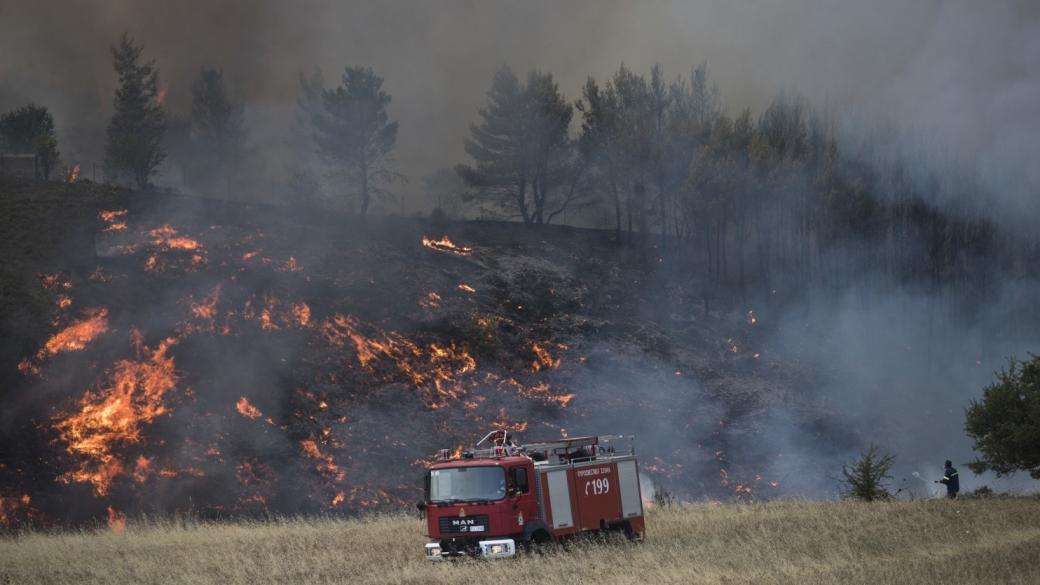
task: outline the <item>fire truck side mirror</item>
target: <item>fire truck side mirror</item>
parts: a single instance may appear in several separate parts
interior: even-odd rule
[[[416,504],[416,508],[421,512],[424,512],[427,507],[427,506],[426,502],[422,501],[421,501]]]

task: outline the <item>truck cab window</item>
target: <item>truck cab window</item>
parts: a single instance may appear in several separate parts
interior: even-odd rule
[[[510,492],[525,494],[529,492],[529,488],[527,472],[526,468],[522,467],[515,467],[510,470]]]

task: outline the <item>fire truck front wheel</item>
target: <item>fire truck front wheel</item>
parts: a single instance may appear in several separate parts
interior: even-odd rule
[[[548,531],[544,530],[534,530],[523,543],[523,549],[525,553],[529,553],[540,554],[546,552],[554,547],[555,543]]]

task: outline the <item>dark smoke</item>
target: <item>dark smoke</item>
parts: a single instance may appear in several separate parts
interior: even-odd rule
[[[796,90],[836,113],[865,114],[925,139],[936,157],[982,168],[985,182],[1001,203],[991,210],[1004,219],[1038,212],[1031,196],[1040,184],[1035,150],[1029,146],[1038,129],[1036,60],[1040,55],[1040,15],[1034,2],[1009,0],[984,4],[932,0],[917,3],[791,2],[692,4],[677,1],[621,2],[338,2],[312,0],[290,5],[280,2],[68,2],[44,5],[7,0],[0,7],[0,111],[34,100],[53,109],[66,160],[100,163],[102,130],[110,113],[114,82],[108,49],[124,31],[143,42],[169,84],[169,108],[176,116],[188,114],[191,84],[203,66],[223,69],[234,93],[247,101],[246,118],[256,148],[254,198],[279,200],[301,150],[291,139],[299,75],[320,67],[329,83],[336,83],[345,65],[370,65],[381,75],[394,99],[390,113],[401,122],[400,169],[414,180],[402,188],[408,210],[430,208],[421,191],[422,177],[464,159],[461,140],[482,101],[493,71],[504,63],[521,72],[534,67],[552,72],[572,100],[588,74],[603,80],[622,62],[641,72],[660,62],[668,77],[688,73],[691,67],[704,61],[735,112],[747,105],[760,112],[779,90]],[[166,181],[179,187],[177,173],[168,171]]]
[[[571,410],[496,396],[489,383],[478,390],[508,406],[511,417],[531,421],[526,438],[567,433],[635,433],[648,477],[684,498],[731,498],[737,485],[751,485],[755,496],[834,497],[841,466],[872,441],[897,455],[896,486],[926,496],[932,486],[911,478],[930,478],[947,457],[961,464],[973,456],[962,428],[964,408],[1009,356],[1038,352],[1036,272],[985,251],[962,262],[973,281],[963,289],[923,280],[877,281],[869,270],[880,247],[878,240],[853,241],[826,253],[826,263],[856,274],[840,285],[763,287],[739,302],[733,289],[705,311],[706,270],[697,247],[646,269],[647,253],[618,252],[593,235],[561,229],[544,238],[515,226],[451,226],[500,247],[494,262],[477,269],[416,250],[427,225],[389,221],[362,226],[338,216],[315,218],[265,206],[248,210],[176,198],[157,203],[138,199],[130,214],[137,225],[175,224],[216,250],[257,229],[272,231],[277,254],[299,254],[306,273],[236,272],[235,256],[213,254],[209,272],[190,279],[151,280],[134,266],[103,262],[125,276],[116,299],[91,299],[113,307],[113,332],[90,359],[70,355],[40,380],[17,386],[28,397],[4,414],[4,440],[31,433],[16,459],[25,463],[41,452],[60,458],[62,446],[32,424],[89,387],[100,365],[125,356],[130,327],[142,329],[150,346],[178,327],[187,294],[199,298],[223,282],[225,304],[238,308],[257,293],[308,300],[317,321],[343,311],[415,339],[452,340],[467,333],[455,319],[419,315],[414,294],[471,280],[486,294],[479,309],[504,312],[509,340],[556,337],[583,366],[544,374],[545,381],[578,394]],[[84,164],[84,177],[99,165],[115,82],[108,49],[125,30],[143,44],[169,86],[168,110],[182,119],[190,109],[190,86],[202,67],[222,68],[233,96],[244,103],[252,157],[233,192],[206,194],[239,201],[286,203],[291,176],[314,157],[298,122],[299,75],[318,70],[334,85],[345,65],[372,65],[392,95],[391,115],[400,122],[399,169],[413,180],[399,188],[407,213],[430,209],[422,178],[466,159],[461,144],[497,66],[551,71],[572,101],[588,74],[605,80],[622,62],[643,74],[660,62],[668,79],[706,61],[732,114],[746,106],[760,113],[781,89],[804,95],[839,122],[843,153],[883,169],[906,161],[930,211],[956,219],[982,217],[1022,248],[1034,245],[1040,163],[1033,142],[1040,133],[1040,11],[1030,2],[815,3],[806,1],[702,6],[681,2],[602,2],[580,2],[157,2],[70,2],[52,6],[9,1],[0,4],[0,112],[35,100],[55,113],[63,159]],[[173,484],[147,501],[128,489],[113,496],[130,512],[169,511],[189,501],[232,507],[243,482],[231,465],[197,461],[202,441],[217,438],[227,461],[254,461],[284,479],[267,496],[270,507],[283,513],[327,510],[329,485],[300,454],[299,442],[331,425],[337,441],[366,447],[342,460],[349,484],[387,487],[399,503],[416,494],[416,468],[367,465],[372,461],[406,463],[480,434],[473,419],[426,408],[407,384],[398,380],[363,388],[364,378],[317,363],[337,356],[303,332],[284,331],[268,336],[245,328],[233,345],[206,334],[192,337],[174,350],[193,396],[153,429],[149,438],[166,437],[163,456],[182,467],[201,466],[208,475]],[[87,487],[54,485],[47,467],[29,480],[58,523],[100,516],[104,502],[67,507],[70,496],[90,497]],[[482,373],[513,374],[527,367],[516,355],[503,351],[481,356]],[[230,410],[244,394],[275,424],[247,420]],[[928,258],[928,241],[901,242],[912,258]],[[168,165],[158,184],[182,189],[178,170]],[[81,279],[95,267],[88,260],[68,269]],[[966,477],[964,485],[1022,486]],[[547,298],[549,289],[577,291],[572,299]],[[755,327],[742,323],[749,309],[760,318]],[[314,410],[322,397],[333,406],[327,411]],[[981,188],[961,190],[965,176]],[[964,202],[965,191],[986,196]]]

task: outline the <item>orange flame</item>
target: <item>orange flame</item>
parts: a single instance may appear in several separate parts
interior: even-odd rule
[[[539,371],[543,368],[547,368],[551,369],[559,367],[561,360],[558,358],[553,358],[549,352],[537,344],[532,344],[532,350],[536,356],[536,360],[532,364],[532,369],[535,371]]]
[[[294,256],[289,256],[288,260],[283,264],[282,269],[289,272],[297,272],[302,270]]]
[[[140,443],[142,426],[167,412],[167,408],[163,400],[166,393],[174,389],[178,381],[172,357],[165,354],[178,340],[169,337],[151,351],[144,347],[139,333],[134,331],[134,344],[140,357],[136,360],[121,360],[114,365],[107,385],[87,392],[79,402],[79,411],[54,423],[61,440],[67,444],[67,452],[81,459],[78,468],[61,476],[62,481],[91,483],[97,496],[107,495],[113,480],[124,472],[124,464],[113,449],[120,444]]]
[[[32,512],[29,506],[31,501],[29,494],[24,494],[19,497],[0,495],[0,527],[6,527],[12,525],[15,521],[16,517],[28,518]]]
[[[457,288],[465,292],[471,293],[475,293],[476,289],[469,285],[465,283],[460,283]]]
[[[297,324],[301,327],[306,327],[310,324],[311,318],[311,311],[309,306],[303,302],[297,302],[292,305],[291,310]]]
[[[263,416],[261,411],[249,402],[249,401],[244,395],[236,402],[236,409],[238,413],[245,417],[252,419],[259,418]]]
[[[218,283],[209,294],[201,300],[195,301],[193,297],[189,296],[187,302],[191,314],[200,324],[182,323],[182,332],[189,334],[201,331],[208,331],[217,333],[221,335],[228,335],[230,331],[230,326],[227,320],[218,327],[217,322],[219,301],[221,296],[222,286]]]
[[[79,162],[70,167],[66,175],[66,183],[75,183],[78,179],[80,175],[81,168]]]
[[[369,372],[387,380],[403,377],[427,394],[427,403],[432,409],[446,406],[447,401],[460,398],[466,390],[459,377],[476,370],[476,362],[467,351],[452,344],[445,346],[432,343],[424,348],[394,332],[379,332],[371,337],[361,333],[361,324],[353,316],[337,315],[322,324],[322,334],[329,343],[342,348],[349,342],[354,346],[359,364]]]
[[[114,533],[122,533],[126,528],[126,519],[124,514],[116,510],[111,505],[107,507],[108,519],[108,526]]]
[[[94,339],[108,331],[108,310],[102,307],[85,310],[85,317],[74,322],[51,337],[37,353],[37,360],[63,352],[81,351]]]
[[[431,291],[422,299],[419,302],[420,307],[429,311],[437,309],[440,307],[441,297],[438,293]]]
[[[152,464],[154,458],[149,458],[142,455],[136,459],[135,466],[132,476],[135,481],[142,484],[152,472],[151,464]]]
[[[301,448],[306,457],[317,462],[316,469],[323,475],[335,482],[342,482],[345,478],[345,473],[335,462],[334,457],[330,454],[323,454],[316,439],[312,436],[311,438],[300,441]]]
[[[455,244],[445,235],[439,240],[434,240],[424,236],[422,239],[422,246],[436,250],[453,253],[464,256],[470,256],[473,251],[471,247],[459,246]]]
[[[173,249],[178,250],[193,251],[201,248],[201,244],[197,241],[189,237],[179,235],[176,229],[168,225],[152,229],[148,233],[152,240],[152,244],[164,250],[169,250]]]
[[[110,224],[125,217],[129,211],[125,209],[119,210],[104,210],[98,213],[98,217],[103,221]]]
[[[104,231],[122,231],[128,228],[126,221],[127,213],[127,209],[107,209],[98,213],[98,219],[107,224]]]

